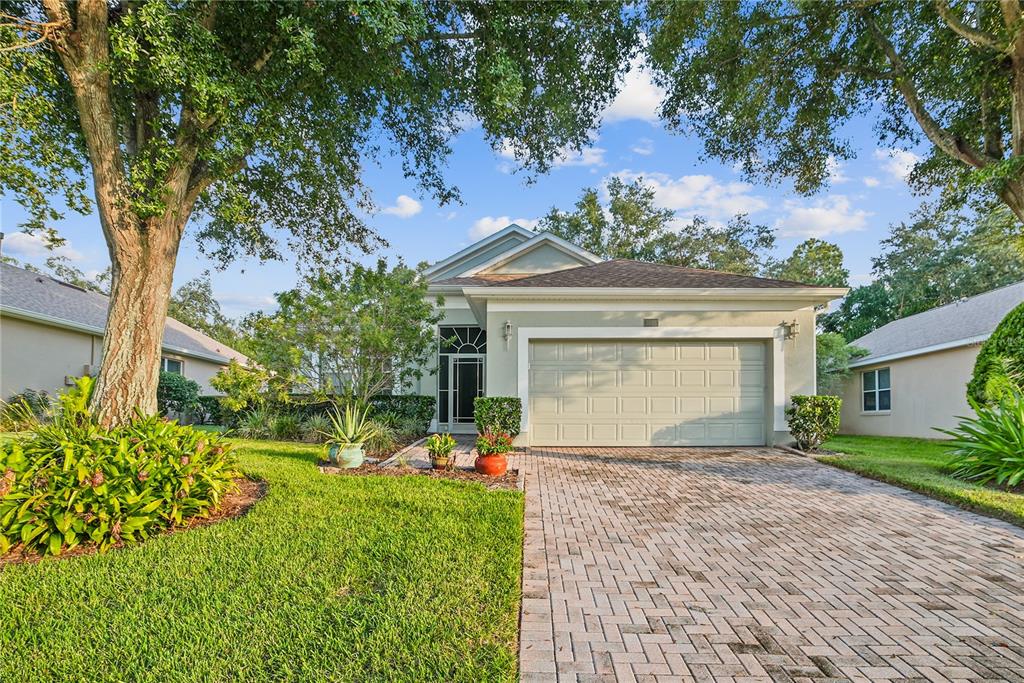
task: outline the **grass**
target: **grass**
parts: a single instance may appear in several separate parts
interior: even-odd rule
[[[935,497],[963,508],[996,517],[1024,526],[1024,495],[996,489],[964,481],[950,476],[945,468],[952,458],[948,445],[942,441],[901,437],[837,436],[825,444],[823,448],[841,453],[837,456],[819,457],[821,461],[848,470]]]
[[[138,546],[111,553],[0,567],[0,681],[82,680],[99,681],[354,680],[512,681],[515,677],[522,537],[522,494],[517,491],[487,491],[480,485],[416,477],[349,477],[322,475],[314,468],[315,446],[274,442],[241,442],[240,460],[246,474],[269,482],[268,495],[243,517],[204,528],[158,537]]]

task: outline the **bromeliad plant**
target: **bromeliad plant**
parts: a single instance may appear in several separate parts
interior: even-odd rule
[[[1016,391],[1003,396],[996,405],[984,405],[972,401],[976,416],[972,418],[962,417],[959,426],[952,430],[938,430],[952,437],[954,460],[949,464],[953,476],[983,484],[994,484],[1011,488],[1024,483],[1024,394]]]
[[[205,516],[219,504],[223,495],[234,489],[233,479],[239,476],[230,447],[215,436],[155,416],[138,417],[125,425],[108,431],[98,426],[86,407],[93,380],[84,377],[74,389],[60,398],[60,409],[51,422],[36,428],[28,438],[0,446],[0,555],[18,544],[31,551],[54,555],[86,543],[95,543],[101,551],[119,543],[138,542],[165,528],[179,525],[196,516]]]
[[[450,469],[454,467],[455,463],[452,453],[457,444],[455,438],[449,433],[433,434],[427,439],[424,446],[430,456],[432,467],[436,469]]]

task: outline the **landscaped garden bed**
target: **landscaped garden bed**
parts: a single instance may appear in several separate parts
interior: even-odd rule
[[[495,476],[478,473],[471,467],[457,467],[449,469],[430,469],[404,466],[381,467],[377,464],[368,462],[356,468],[341,468],[332,466],[326,462],[320,462],[319,467],[320,471],[326,474],[336,474],[344,476],[375,476],[402,477],[411,476],[479,483],[490,489],[518,489],[518,470],[512,469],[506,471],[503,475]]]

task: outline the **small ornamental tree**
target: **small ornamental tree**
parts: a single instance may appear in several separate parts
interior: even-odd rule
[[[281,258],[280,234],[305,260],[343,257],[348,247],[368,248],[380,242],[362,218],[373,205],[363,179],[363,164],[391,151],[402,157],[404,174],[416,178],[423,193],[443,204],[459,197],[442,173],[452,138],[475,121],[492,147],[509,146],[524,167],[543,172],[568,151],[581,149],[620,86],[620,75],[638,46],[636,17],[619,3],[541,2],[306,2],[295,0],[251,2],[143,0],[15,0],[2,2],[0,43],[0,190],[25,206],[31,217],[25,227],[59,241],[51,226],[61,205],[87,214],[90,186],[112,264],[111,296],[100,370],[93,402],[104,427],[129,421],[135,408],[155,412],[161,340],[177,256],[188,226],[202,250],[223,263],[237,256]]]
[[[1024,309],[1024,302],[1008,313],[981,347],[976,360],[972,376],[967,387],[967,401],[982,404],[994,403],[1014,388],[1018,391],[1024,391]]]
[[[193,411],[198,407],[200,387],[196,382],[178,373],[162,372],[160,374],[157,394],[159,414],[180,413],[188,413]]]
[[[243,366],[232,358],[227,367],[221,369],[210,381],[212,387],[224,395],[219,398],[222,409],[231,415],[236,415],[247,409],[261,407],[265,402],[264,394],[269,378],[269,373],[261,368],[249,366]]]
[[[842,401],[838,396],[824,396],[792,395],[791,404],[785,411],[790,432],[797,444],[798,448],[804,451],[812,451],[837,433],[840,425],[840,412]]]

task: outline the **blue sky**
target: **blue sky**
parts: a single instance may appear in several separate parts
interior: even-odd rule
[[[916,158],[915,152],[878,148],[869,118],[852,122],[847,129],[857,151],[857,159],[834,166],[830,185],[813,197],[801,197],[787,184],[771,186],[748,182],[729,166],[699,158],[702,146],[697,138],[668,133],[655,116],[661,95],[642,71],[635,70],[626,76],[622,92],[606,113],[589,149],[564,157],[551,172],[530,185],[505,154],[491,150],[472,126],[455,140],[446,178],[462,191],[463,204],[442,207],[418,193],[414,181],[403,177],[398,160],[386,158],[365,168],[363,174],[381,211],[367,220],[391,245],[380,253],[413,263],[438,260],[513,221],[530,227],[553,206],[569,210],[585,187],[600,186],[609,176],[642,177],[654,187],[658,204],[676,211],[681,221],[696,214],[723,223],[736,213],[748,213],[751,220],[778,228],[778,254],[785,257],[799,241],[813,236],[835,242],[842,248],[854,285],[868,281],[871,259],[892,223],[907,219],[922,199],[911,194],[904,179]],[[233,316],[272,306],[272,293],[292,287],[297,280],[294,260],[261,264],[252,260],[239,261],[222,272],[199,253],[191,236],[187,234],[179,256],[175,286],[210,269],[215,293],[226,314]],[[70,215],[57,227],[69,243],[60,251],[86,273],[104,269],[109,261],[96,216]],[[16,232],[25,215],[10,197],[1,198],[0,229],[7,233],[3,253],[40,265],[48,256],[39,240]],[[360,257],[369,262],[377,256]]]

